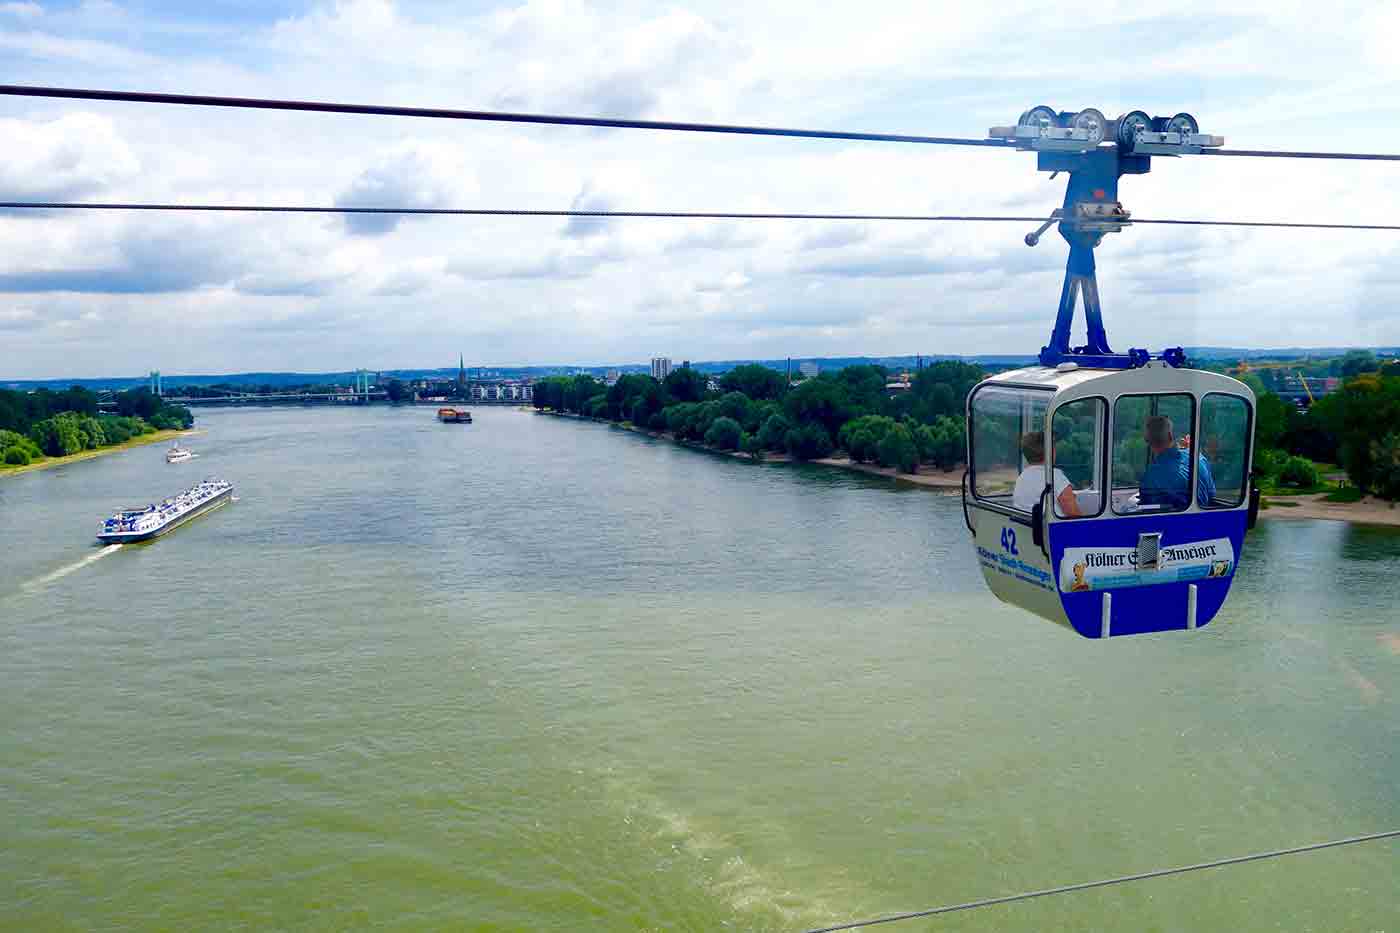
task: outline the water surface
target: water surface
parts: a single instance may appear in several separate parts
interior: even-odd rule
[[[1234,595],[1216,622],[1198,632],[1090,642],[997,603],[981,585],[956,498],[826,468],[759,465],[687,450],[600,425],[483,408],[472,426],[439,426],[428,408],[201,410],[196,461],[170,467],[155,446],[0,481],[0,927],[11,929],[789,930],[1400,826],[1400,534],[1328,522],[1264,522],[1249,538]],[[1378,843],[892,926],[901,930],[1389,929],[1397,916],[1397,845]],[[91,540],[101,515],[172,493],[208,472],[235,482],[238,501],[152,544],[102,552]]]

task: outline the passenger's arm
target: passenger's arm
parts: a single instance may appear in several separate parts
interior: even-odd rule
[[[1060,515],[1067,517],[1081,517],[1081,512],[1075,492],[1071,485],[1066,485],[1056,498]]]

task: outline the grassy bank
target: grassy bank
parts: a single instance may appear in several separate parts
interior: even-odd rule
[[[8,465],[0,464],[0,478],[95,458],[132,448],[171,440],[178,437],[191,435],[199,432],[184,430],[162,430],[149,434],[144,434],[130,439],[120,444],[82,451],[71,455],[56,457],[47,457],[26,465]]]

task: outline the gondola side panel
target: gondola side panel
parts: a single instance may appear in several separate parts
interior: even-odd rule
[[[968,512],[974,531],[977,558],[987,585],[999,599],[1066,627],[1070,626],[1055,585],[1055,576],[1048,556],[1033,540],[1033,529],[1029,524],[994,510],[969,502]]]
[[[1079,634],[1094,639],[1102,635],[1104,593],[1111,593],[1111,636],[1188,629],[1191,585],[1196,587],[1195,627],[1208,625],[1225,601],[1237,567],[1247,523],[1247,510],[1230,510],[1054,523],[1049,534],[1055,581],[1065,617]],[[1136,566],[1136,550],[1141,533],[1161,532],[1162,563],[1157,569],[1139,570]]]

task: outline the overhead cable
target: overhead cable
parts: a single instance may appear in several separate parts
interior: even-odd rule
[[[159,203],[70,202],[0,202],[0,210],[85,210],[279,213],[477,216],[498,217],[550,217],[692,219],[897,221],[1040,222],[1042,217],[1015,216],[802,213],[798,212],[731,212],[495,209],[332,206],[235,205]]]
[[[974,138],[788,128],[674,121],[665,121],[459,109],[360,104],[222,96],[15,85],[0,85],[0,95],[29,97],[231,108],[331,113],[610,128],[905,143],[990,148],[1015,148],[1015,141],[1001,138]],[[1206,149],[1201,154],[1224,156],[1391,161],[1400,161],[1400,154],[1344,153],[1268,150]]]
[[[0,210],[71,210],[177,212],[397,215],[643,219],[784,220],[1016,223],[1044,223],[1044,216],[1002,215],[876,214],[840,213],[582,210],[488,209],[395,207],[103,202],[58,202],[0,201]],[[1141,224],[1335,230],[1400,231],[1400,225],[1319,223],[1263,221],[1132,218],[1126,224]]]
[[[1253,150],[1217,148],[1213,149],[1202,149],[1197,155],[1226,156],[1313,159],[1372,161],[1400,161],[1400,154],[1319,152],[1310,151]]]
[[[917,911],[811,929],[806,933],[831,933],[969,910],[1031,899],[1080,891],[1190,872],[1227,866],[1367,842],[1400,837],[1399,829],[1323,842],[1221,859],[1189,865],[1144,872],[1096,881],[1073,884]]]
[[[457,120],[730,134],[967,146],[990,148],[1010,148],[1014,145],[1006,140],[820,130],[686,122],[436,108],[354,104],[199,95],[0,85],[0,95],[231,108],[394,116]]]

